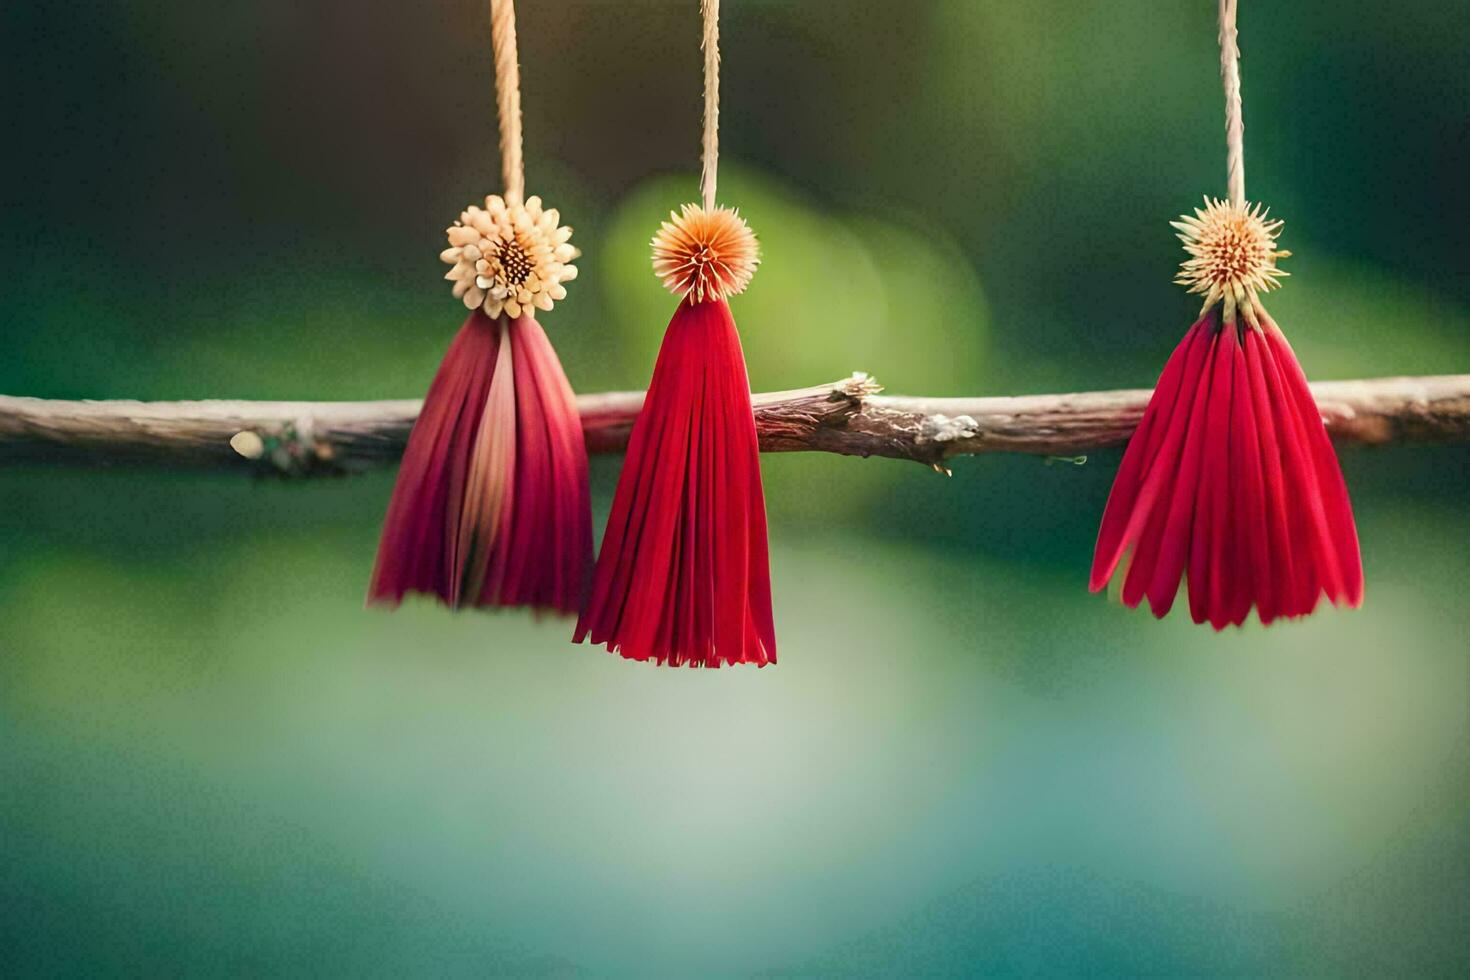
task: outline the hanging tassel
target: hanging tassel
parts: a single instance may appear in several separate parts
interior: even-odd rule
[[[726,299],[745,290],[759,262],[756,238],[735,210],[715,206],[718,147],[719,83],[718,0],[703,0],[704,114],[701,190],[703,205],[687,204],[663,224],[652,242],[654,270],[681,302],[666,331],[642,410],[636,419],[594,576],[591,597],[576,627],[574,643],[589,638],[626,658],[663,664],[713,667],[738,663],[768,664],[776,661],[766,526],[757,437],[743,352]]]
[[[1120,598],[1130,608],[1147,598],[1155,616],[1162,618],[1171,608],[1182,577],[1187,576],[1191,617],[1216,629],[1242,624],[1254,606],[1262,623],[1310,614],[1324,595],[1331,603],[1357,607],[1364,597],[1361,558],[1351,506],[1334,450],[1295,353],[1256,297],[1280,284],[1276,260],[1288,254],[1274,248],[1281,221],[1268,221],[1262,209],[1207,200],[1205,207],[1175,223],[1191,257],[1183,265],[1179,282],[1206,296],[1203,313],[1166,364],[1141,422],[1127,448],[1102,519],[1090,581],[1092,591],[1103,589],[1122,563],[1127,563]]]
[[[441,363],[408,442],[384,526],[367,602],[395,606],[411,591],[432,595],[451,608],[525,606],[569,615],[580,608],[591,558],[590,502],[586,450],[574,395],[555,352],[534,317],[537,310],[550,311],[577,274],[571,228],[560,225],[560,213],[534,196],[525,199],[515,14],[513,0],[491,0],[491,17],[504,196],[488,195],[483,208],[471,205],[447,231],[449,247],[441,253],[454,294],[472,312]]]
[[[1290,254],[1275,247],[1283,223],[1245,200],[1242,105],[1236,0],[1219,0],[1220,72],[1225,95],[1228,200],[1211,200],[1173,223],[1188,255],[1175,282],[1204,297],[1200,317],[1165,366],[1139,426],[1128,445],[1101,522],[1089,587],[1099,592],[1123,565],[1122,602],[1134,608],[1146,597],[1156,618],[1171,609],[1182,577],[1187,576],[1191,617],[1216,629],[1242,624],[1254,606],[1262,623],[1310,614],[1324,595],[1334,604],[1357,607],[1363,599],[1361,556],[1350,502],[1334,450],[1295,353],[1258,299],[1288,275],[1276,263]]]
[[[448,232],[451,247],[443,253],[456,294],[473,311],[446,353],[408,442],[384,527],[368,603],[397,605],[409,591],[433,595],[451,608],[526,606],[570,615],[580,607],[591,557],[590,506],[585,445],[574,395],[553,349],[532,313],[565,296],[564,282],[576,277],[569,228],[558,227],[559,214],[533,197],[520,206],[491,195],[484,209],[471,206]]]
[[[588,638],[629,659],[675,665],[716,667],[737,663],[775,663],[776,647],[772,614],[766,524],[756,431],[743,352],[726,297],[745,289],[758,262],[755,236],[734,211],[686,205],[680,215],[672,215],[654,242],[655,266],[671,290],[683,298],[668,327],[643,407],[634,425],[597,565],[590,600],[576,627],[575,643]]]

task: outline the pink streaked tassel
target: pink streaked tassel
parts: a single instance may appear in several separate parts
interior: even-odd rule
[[[530,315],[491,317],[477,308],[456,336],[431,386],[408,442],[386,519],[368,598],[369,603],[396,606],[410,591],[432,595],[451,608],[525,606],[566,614],[578,611],[592,554],[586,451],[574,397],[559,362],[539,324]]]
[[[527,607],[570,615],[581,607],[591,558],[590,500],[587,456],[574,395],[556,355],[535,316],[567,296],[565,285],[577,277],[571,227],[537,195],[525,196],[520,87],[514,4],[509,0],[493,0],[491,16],[504,193],[485,196],[483,206],[469,205],[446,231],[448,247],[440,253],[453,294],[471,312],[441,364],[410,436],[384,525],[367,603],[397,606],[410,591],[431,595],[452,608]]]

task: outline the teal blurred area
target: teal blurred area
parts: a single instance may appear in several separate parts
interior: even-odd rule
[[[1464,975],[1470,887],[1469,448],[1404,446],[1341,452],[1360,522],[1369,591],[1364,609],[1216,635],[1177,615],[1160,622],[1085,591],[1092,539],[1119,454],[1097,453],[1082,466],[1006,457],[958,460],[949,478],[910,465],[805,454],[765,457],[781,663],[764,671],[651,669],[569,642],[570,624],[518,615],[451,615],[426,603],[370,614],[361,605],[392,474],[299,482],[153,470],[0,469],[0,971],[7,975]],[[445,223],[499,182],[485,5],[272,0],[241,6],[37,2],[0,11],[7,131],[0,293],[0,392],[51,397],[381,398],[421,395],[459,318],[436,262]],[[722,201],[740,206],[762,239],[766,263],[736,307],[756,388],[779,390],[869,370],[896,392],[1016,393],[1148,385],[1197,308],[1169,282],[1180,254],[1166,221],[1224,182],[1213,3],[751,2],[725,5]],[[1285,218],[1291,280],[1270,305],[1314,378],[1470,371],[1469,127],[1464,3],[1242,4],[1249,191]],[[695,2],[520,4],[529,183],[576,226],[583,274],[545,323],[580,391],[642,386],[672,305],[647,267],[647,240],[666,211],[695,196],[699,93]],[[620,460],[593,462],[594,506],[605,513]]]

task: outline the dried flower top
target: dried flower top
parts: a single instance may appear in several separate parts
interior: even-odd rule
[[[569,263],[581,253],[568,242],[573,229],[559,225],[559,213],[555,208],[543,209],[541,199],[534,195],[521,204],[508,203],[498,195],[487,196],[484,209],[471,205],[447,231],[450,247],[441,253],[440,259],[454,267],[443,277],[453,283],[453,295],[471,309],[482,307],[487,315],[519,317],[523,312],[534,316],[534,309],[549,310],[567,294],[562,284],[575,278],[578,270]]]
[[[748,286],[760,261],[756,237],[735,209],[717,207],[708,211],[696,204],[684,204],[680,213],[671,213],[652,240],[654,270],[671,293],[698,302],[725,298],[740,293]]]
[[[1282,220],[1268,220],[1269,211],[1260,205],[1237,205],[1205,197],[1205,207],[1171,222],[1190,257],[1182,263],[1175,283],[1189,287],[1188,292],[1205,296],[1203,311],[1224,300],[1228,320],[1233,320],[1232,312],[1239,307],[1253,323],[1256,293],[1274,290],[1288,273],[1277,268],[1276,261],[1291,254],[1275,248],[1277,237],[1283,224]]]

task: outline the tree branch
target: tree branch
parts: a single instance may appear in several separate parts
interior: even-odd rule
[[[22,462],[82,464],[143,463],[278,471],[299,474],[347,472],[392,464],[399,457],[418,411],[419,401],[317,402],[188,401],[184,402],[66,401],[0,396],[0,464]],[[1013,397],[937,398],[880,396],[877,384],[860,374],[829,385],[753,396],[762,451],[817,451],[912,460],[940,468],[951,456],[992,452],[1069,456],[1124,443],[1141,417],[1150,392],[1130,390]],[[1374,444],[1415,441],[1470,442],[1470,374],[1317,383],[1312,386],[1330,432],[1338,441]],[[577,399],[590,452],[613,453],[623,450],[643,396],[640,391],[583,395]]]

